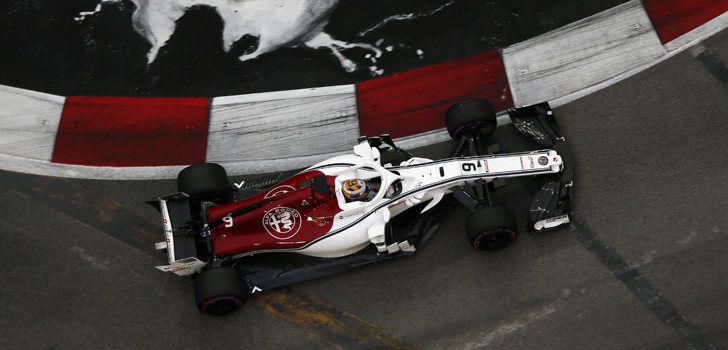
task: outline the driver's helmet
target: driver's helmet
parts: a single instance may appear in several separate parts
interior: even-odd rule
[[[370,192],[369,188],[363,180],[356,178],[345,181],[342,187],[342,191],[345,198],[350,201],[357,201],[367,199]]]

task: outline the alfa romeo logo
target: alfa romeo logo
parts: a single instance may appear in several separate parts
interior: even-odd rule
[[[264,216],[262,222],[264,227],[269,234],[275,238],[281,240],[286,240],[291,238],[299,232],[302,222],[300,213],[295,209],[284,207],[276,207],[267,212]]]
[[[538,163],[543,166],[547,165],[548,163],[548,158],[544,156],[542,156],[538,158]]]

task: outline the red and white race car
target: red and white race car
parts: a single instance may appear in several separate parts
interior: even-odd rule
[[[451,136],[458,141],[451,158],[436,160],[416,157],[397,147],[388,135],[371,138],[362,137],[351,153],[331,158],[300,171],[230,185],[224,167],[208,163],[193,165],[181,171],[178,177],[179,193],[161,197],[159,203],[166,239],[156,247],[167,251],[169,264],[157,268],[181,275],[192,275],[194,279],[196,303],[201,311],[212,315],[226,314],[240,307],[248,294],[339,272],[368,263],[409,255],[422,246],[437,228],[437,209],[445,199],[455,198],[473,212],[465,227],[470,244],[479,249],[492,250],[506,246],[516,238],[518,224],[512,212],[504,207],[492,205],[491,194],[498,180],[516,177],[546,175],[531,204],[528,225],[530,232],[550,229],[569,223],[569,201],[573,184],[570,159],[564,138],[559,134],[550,108],[546,104],[511,110],[509,115],[516,129],[547,149],[503,154],[480,151],[482,139],[496,128],[496,115],[486,100],[473,99],[456,104],[446,112],[445,123]]]

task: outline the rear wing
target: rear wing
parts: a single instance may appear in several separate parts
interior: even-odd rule
[[[179,275],[189,275],[198,271],[205,263],[199,260],[197,255],[195,231],[191,224],[193,220],[191,214],[188,195],[180,193],[159,197],[159,205],[162,218],[165,240],[164,242],[157,244],[157,249],[166,249],[167,252],[169,265],[155,266],[160,270],[168,272],[172,272]]]

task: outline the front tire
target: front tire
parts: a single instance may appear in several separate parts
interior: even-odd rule
[[[244,304],[248,291],[247,284],[241,274],[236,270],[230,267],[220,267],[203,271],[194,278],[194,289],[196,305],[200,311],[206,314],[214,316],[220,316],[229,314],[237,310]]]
[[[466,226],[466,231],[469,242],[475,248],[488,251],[501,249],[511,244],[518,237],[517,228],[517,223],[515,217],[511,211],[504,207],[489,207],[483,208],[472,214],[468,220]]]
[[[450,135],[454,139],[458,139],[461,135],[469,133],[474,137],[478,133],[485,135],[491,134],[497,125],[497,118],[493,107],[488,100],[475,98],[457,103],[449,108],[446,112],[445,117],[445,125]]]

